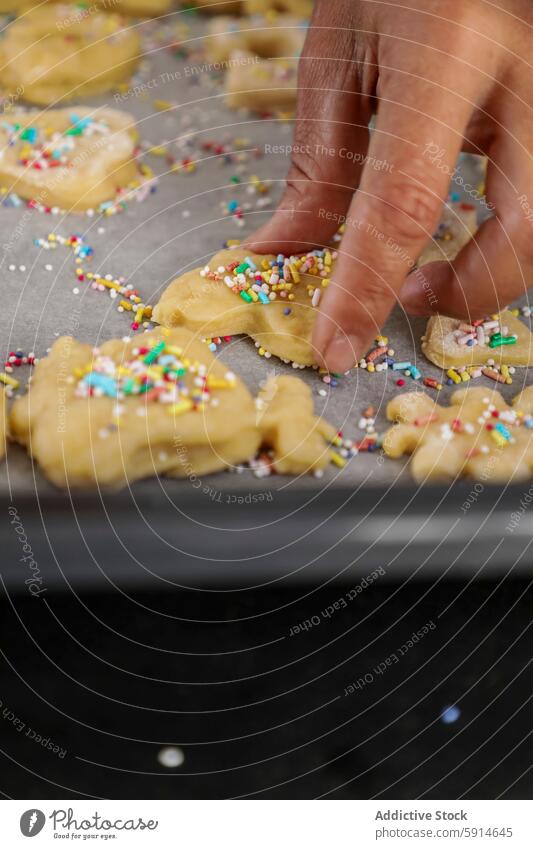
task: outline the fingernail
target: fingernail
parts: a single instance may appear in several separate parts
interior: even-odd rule
[[[325,364],[330,371],[342,373],[353,367],[357,360],[361,342],[357,336],[347,334],[337,331],[336,335],[332,339],[325,351],[323,357]]]

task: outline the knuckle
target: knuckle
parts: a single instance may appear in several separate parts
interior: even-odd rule
[[[395,180],[388,183],[385,191],[380,192],[377,196],[369,200],[370,209],[378,224],[385,229],[386,235],[395,239],[400,243],[414,243],[423,242],[431,237],[438,221],[441,205],[441,201],[438,195],[433,193],[429,188],[408,180]]]

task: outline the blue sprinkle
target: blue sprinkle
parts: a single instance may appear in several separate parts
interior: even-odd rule
[[[287,307],[283,310],[283,314],[286,315],[286,316],[291,314],[291,308]]]
[[[110,397],[117,397],[117,393],[118,393],[116,381],[110,377],[97,372],[91,372],[85,376],[84,381],[89,387],[94,387],[102,390],[102,392]]]
[[[457,706],[453,705],[445,708],[442,712],[440,717],[441,721],[445,724],[453,724],[459,719],[461,715],[461,711]]]
[[[268,297],[263,291],[259,291],[258,293],[258,297],[263,304],[266,305],[270,304],[270,301]]]
[[[495,430],[496,430],[507,440],[509,440],[511,435],[508,429],[500,422],[498,422],[495,426]]]
[[[471,339],[467,341],[466,344],[468,347],[472,347],[474,344],[474,340]]]

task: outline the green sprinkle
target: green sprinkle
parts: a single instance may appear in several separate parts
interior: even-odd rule
[[[131,377],[124,382],[123,389],[124,394],[127,395],[131,394],[134,390],[135,384],[134,380]]]
[[[144,356],[143,362],[146,364],[151,364],[155,362],[159,356],[165,349],[165,342],[161,342],[153,348],[149,353]]]
[[[247,270],[249,266],[248,262],[244,261],[241,264],[235,268],[236,273],[242,273]]]
[[[516,344],[517,340],[517,336],[502,337],[498,334],[494,334],[491,338],[489,342],[489,347],[492,348],[498,347],[504,345],[511,345]]]
[[[246,291],[242,290],[240,291],[240,295],[247,303],[251,303],[252,302],[252,298],[251,297]]]

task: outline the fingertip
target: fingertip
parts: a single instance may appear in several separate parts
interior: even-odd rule
[[[429,263],[411,272],[404,281],[400,293],[400,300],[402,305],[409,314],[417,316],[424,316],[445,312],[446,303],[450,301],[450,280],[451,266],[446,262],[437,261]]]

